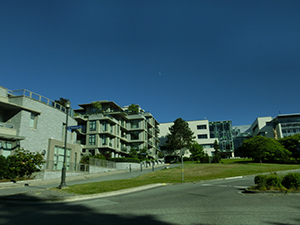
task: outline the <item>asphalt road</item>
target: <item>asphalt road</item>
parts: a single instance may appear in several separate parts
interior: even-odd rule
[[[193,225],[210,224],[230,225],[239,224],[269,224],[274,225],[285,224],[289,225],[294,224],[300,224],[300,195],[296,194],[243,194],[242,190],[247,187],[254,185],[253,177],[239,178],[240,179],[218,180],[204,182],[164,186],[144,191],[121,195],[85,201],[58,203],[26,203],[0,202],[0,225],[25,224],[65,225],[70,224],[98,224],[110,225],[123,224],[138,225],[155,224],[161,225],[178,224],[189,224]]]

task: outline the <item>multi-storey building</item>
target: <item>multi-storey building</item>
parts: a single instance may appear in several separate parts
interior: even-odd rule
[[[294,114],[281,114],[274,118],[270,117],[258,117],[251,126],[252,136],[259,135],[260,135],[277,139],[296,134],[300,134],[300,116],[299,112]]]
[[[128,112],[128,107],[121,107],[112,101],[99,101],[80,105],[80,109],[75,110],[75,117],[81,127],[78,131],[78,139],[82,147],[84,153],[95,155],[96,154],[111,155],[111,157],[120,157],[128,155],[131,148],[140,149],[146,149],[150,157],[157,158],[159,151],[159,144],[158,135],[159,131],[158,126],[159,124],[150,113],[139,108],[137,113],[133,113]],[[101,105],[101,108],[95,106],[96,104]]]
[[[234,150],[234,146],[232,134],[232,130],[231,121],[224,121],[210,122],[207,120],[197,120],[193,121],[187,121],[191,130],[194,134],[195,141],[203,147],[205,152],[211,157],[214,153],[214,144],[216,140],[219,144],[222,157],[232,157]],[[160,134],[161,146],[166,142],[166,136],[169,132],[169,127],[173,126],[173,121],[169,123],[160,123],[160,128],[161,132]]]
[[[66,123],[66,108],[51,100],[40,95],[27,90],[22,90],[12,91],[2,87],[0,87],[0,155],[8,156],[12,154],[15,149],[19,147],[34,152],[39,152],[44,154],[45,159],[52,162],[53,169],[61,169],[64,155],[64,146]],[[72,162],[78,163],[80,159],[81,150],[80,146],[76,144],[76,133],[68,130],[67,135],[67,169],[70,170],[69,163]],[[71,109],[68,117],[69,125],[75,125],[77,124],[76,120],[72,118],[73,114]]]

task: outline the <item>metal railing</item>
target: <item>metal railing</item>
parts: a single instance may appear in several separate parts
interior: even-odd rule
[[[58,109],[63,112],[66,112],[66,108],[58,103],[47,98],[43,96],[30,91],[25,89],[20,89],[22,90],[8,90],[8,94],[11,96],[25,96],[30,98],[41,102],[45,104],[53,107]],[[74,117],[74,112],[71,108],[69,111],[69,115],[72,117]]]
[[[89,165],[94,166],[102,167],[111,168],[116,168],[116,163],[111,161],[103,160],[95,158],[89,158]]]
[[[67,171],[76,172],[89,172],[89,165],[87,164],[77,163],[71,162],[67,162],[66,165],[66,169]],[[42,166],[41,170],[54,171],[58,171],[62,169],[63,163],[64,162],[60,161],[46,160],[46,163]]]

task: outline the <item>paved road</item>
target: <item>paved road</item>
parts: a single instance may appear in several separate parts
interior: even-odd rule
[[[179,224],[189,224],[193,225],[210,224],[230,225],[241,224],[267,224],[274,225],[285,224],[289,225],[296,224],[300,224],[300,195],[266,194],[243,194],[241,191],[245,188],[253,185],[253,177],[247,177],[238,179],[218,180],[195,183],[164,186],[144,191],[110,197],[84,201],[56,204],[26,203],[0,202],[0,224],[4,225],[21,224],[43,224],[48,225],[85,224],[102,224],[109,225],[124,224],[137,225],[156,224],[160,225]]]

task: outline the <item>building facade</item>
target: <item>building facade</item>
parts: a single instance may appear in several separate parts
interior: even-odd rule
[[[65,131],[66,127],[66,109],[59,104],[51,100],[40,95],[27,90],[22,90],[12,91],[2,87],[0,87],[0,154],[6,156],[6,157],[12,154],[15,149],[19,148],[23,148],[32,152],[39,152],[43,154],[45,159],[49,161],[53,169],[61,169],[62,165],[64,150]],[[67,169],[71,170],[70,165],[71,162],[79,162],[81,151],[80,145],[76,144],[77,136],[75,132],[68,131],[67,138]],[[76,120],[72,118],[73,111],[71,109],[68,117],[69,125],[75,125],[77,124]]]
[[[82,147],[84,154],[89,154],[94,155],[99,154],[108,155],[111,157],[123,157],[129,154],[131,147],[138,150],[145,149],[149,157],[154,158],[158,158],[159,148],[159,141],[158,137],[159,131],[159,124],[151,114],[151,113],[145,111],[138,107],[138,112],[133,114],[128,111],[128,107],[121,107],[112,101],[99,101],[80,105],[80,109],[75,110],[75,118],[81,128],[77,130],[78,134],[78,140]]]
[[[203,147],[205,152],[210,156],[214,156],[214,144],[216,140],[219,143],[221,155],[225,158],[234,156],[234,145],[232,133],[232,128],[231,121],[222,121],[210,122],[207,120],[196,120],[194,121],[185,121],[188,123],[191,130],[194,134],[195,141]],[[169,132],[169,128],[173,125],[173,121],[169,123],[160,123],[160,135],[161,145],[165,144],[166,140],[166,137]],[[188,156],[190,155],[185,155]]]

